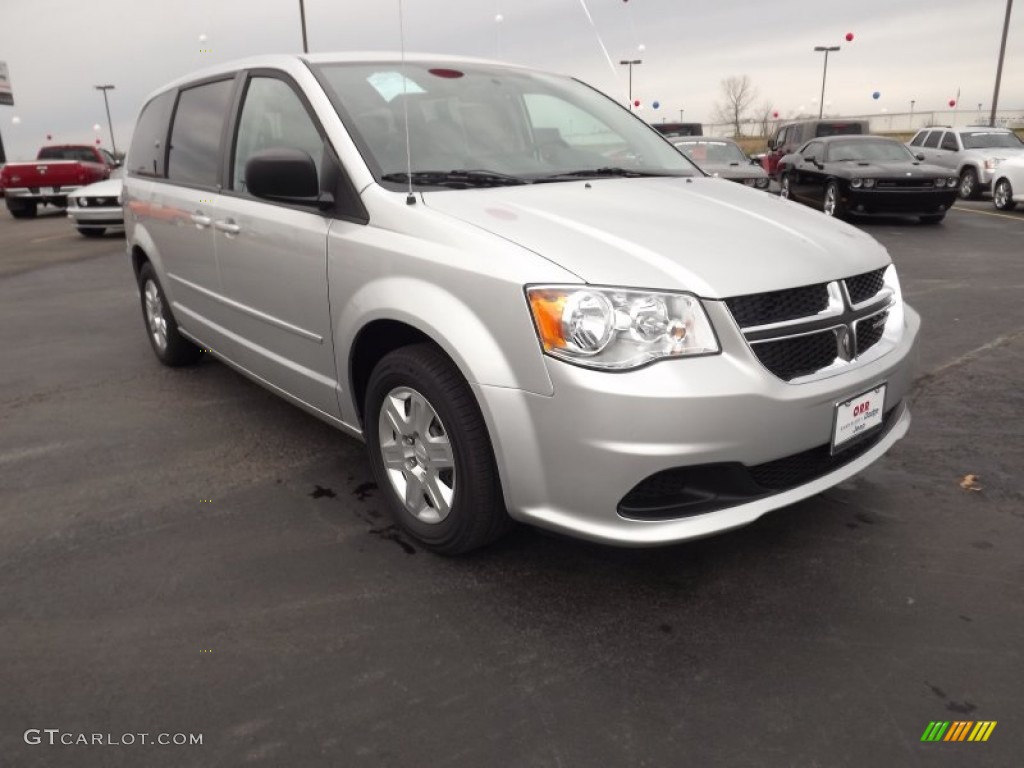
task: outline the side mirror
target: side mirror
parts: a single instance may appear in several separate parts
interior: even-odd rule
[[[917,153],[915,156],[918,161],[923,161],[927,158],[926,157],[923,153]]]
[[[243,175],[248,192],[256,197],[278,202],[315,207],[319,209],[326,209],[333,205],[333,197],[328,193],[321,193],[316,165],[310,156],[304,151],[288,147],[275,147],[255,152],[246,163]]]

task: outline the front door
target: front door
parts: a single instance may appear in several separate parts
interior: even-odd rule
[[[225,352],[237,363],[266,382],[326,414],[338,418],[337,377],[331,326],[327,273],[327,236],[331,219],[314,208],[275,203],[253,197],[245,188],[245,163],[254,153],[265,149],[285,147],[303,150],[319,164],[322,177],[326,143],[319,126],[289,80],[271,75],[253,75],[246,85],[232,148],[229,181],[218,200],[213,224],[216,252],[231,319],[231,335]]]

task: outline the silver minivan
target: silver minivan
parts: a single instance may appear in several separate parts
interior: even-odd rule
[[[799,205],[704,174],[647,124],[598,91],[572,78],[481,61],[439,56],[309,55],[261,57],[207,70],[158,90],[141,110],[126,164],[125,224],[147,332],[156,357],[171,367],[197,361],[200,347],[292,402],[367,444],[376,480],[402,528],[428,549],[447,554],[466,552],[494,540],[516,520],[602,542],[638,546],[681,541],[736,527],[833,486],[870,465],[906,433],[917,314],[903,302],[895,269],[884,247],[858,230]]]

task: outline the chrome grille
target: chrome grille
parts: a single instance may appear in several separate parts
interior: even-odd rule
[[[752,294],[730,298],[725,300],[728,307],[741,328],[763,325],[814,315],[826,309],[829,298],[826,283],[757,294]]]
[[[883,337],[894,297],[892,292],[885,289],[884,275],[887,267],[840,280],[784,290],[726,298],[725,303],[757,358],[773,374],[786,382],[817,373],[840,361],[852,361],[879,343]]]
[[[851,301],[855,304],[863,303],[878,293],[883,288],[885,268],[844,279]]]

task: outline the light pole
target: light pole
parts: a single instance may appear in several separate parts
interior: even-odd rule
[[[910,111],[909,128],[913,131],[913,124],[914,108],[917,100],[910,100]]]
[[[824,62],[821,100],[819,104],[819,120],[823,115],[825,88],[827,73],[827,68],[828,56],[830,52],[840,51],[840,46],[815,46],[813,50],[816,52],[824,52]]]
[[[107,91],[115,88],[115,86],[110,84],[106,85],[98,85],[93,87],[98,90],[102,90],[108,119],[108,126],[110,131],[112,152],[116,155],[117,152],[112,125],[107,94]]]
[[[680,109],[679,112],[680,117],[679,118],[681,123],[683,120],[684,109]]]
[[[628,105],[630,110],[633,111],[632,82],[632,69],[634,65],[642,64],[642,60],[638,59],[632,60],[620,60],[620,65],[628,66],[629,70],[629,101]]]
[[[996,124],[997,103],[998,101],[1002,71],[1005,53],[1008,30],[1012,7],[1013,0],[1007,0],[1007,4],[999,56],[989,123],[993,128]]]
[[[301,28],[302,32],[303,52],[308,54],[308,48],[306,26],[304,6],[304,0],[299,0],[300,14]]]

